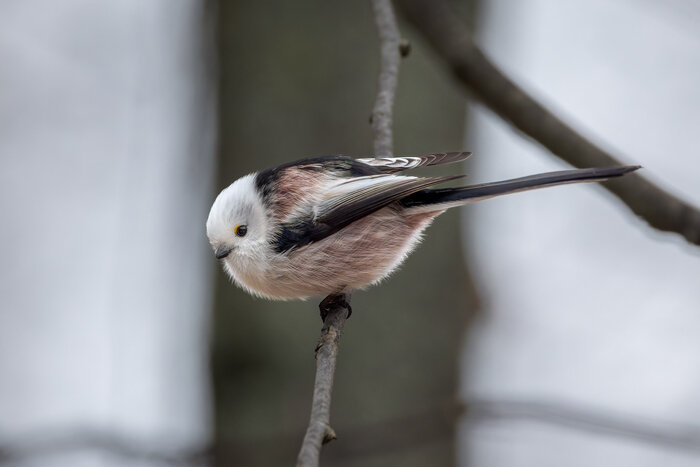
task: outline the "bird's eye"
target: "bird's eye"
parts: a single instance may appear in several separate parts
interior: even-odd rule
[[[245,225],[239,225],[237,226],[236,226],[234,231],[236,235],[240,237],[244,237],[247,233],[247,226]]]

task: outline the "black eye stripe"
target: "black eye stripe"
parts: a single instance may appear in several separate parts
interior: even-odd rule
[[[247,233],[247,226],[245,225],[240,225],[235,228],[235,234],[240,237],[244,237]]]

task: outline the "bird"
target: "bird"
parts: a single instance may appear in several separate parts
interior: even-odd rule
[[[447,152],[418,156],[354,158],[336,155],[302,159],[243,176],[221,191],[213,203],[206,224],[207,237],[217,259],[234,282],[252,295],[275,300],[305,299],[316,296],[342,296],[378,283],[395,271],[419,243],[426,229],[435,218],[450,208],[494,197],[533,189],[580,182],[596,182],[620,176],[641,168],[635,165],[556,171],[496,182],[449,188],[433,187],[465,176],[461,175],[434,177],[420,177],[401,174],[411,169],[459,162],[470,156],[472,152]]]

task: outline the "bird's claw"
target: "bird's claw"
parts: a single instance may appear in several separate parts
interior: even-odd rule
[[[352,313],[352,309],[349,300],[349,296],[344,293],[340,294],[331,294],[324,298],[319,305],[320,315],[323,322],[324,322],[329,312],[337,308],[344,308],[348,310],[348,315],[346,319],[350,317]]]

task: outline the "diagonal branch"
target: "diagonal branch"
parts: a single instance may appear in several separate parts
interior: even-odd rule
[[[401,0],[400,4],[407,18],[428,41],[449,67],[456,78],[498,115],[535,140],[561,159],[576,167],[598,167],[624,165],[621,161],[583,137],[522,89],[493,64],[475,44],[467,27],[451,10],[446,0]],[[615,195],[637,215],[654,228],[663,231],[679,233],[690,243],[700,246],[700,212],[696,207],[664,190],[639,174],[630,174],[622,179],[608,182],[602,185]]]
[[[321,446],[337,437],[330,425],[330,409],[332,388],[339,342],[346,320],[350,314],[349,295],[328,295],[320,304],[321,314],[324,322],[316,352],[317,365],[310,421],[297,460],[297,467],[318,467]],[[400,37],[394,13],[390,0],[372,0],[372,4],[381,48],[378,90],[371,120],[374,137],[374,152],[378,155],[391,156],[393,152],[393,138],[392,134],[394,97],[397,83],[400,57]]]

